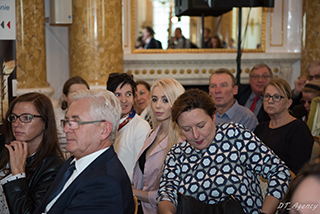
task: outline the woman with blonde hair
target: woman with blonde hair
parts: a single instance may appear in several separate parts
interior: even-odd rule
[[[141,202],[141,206],[138,212],[146,214],[148,213],[152,214],[157,213],[157,208],[156,197],[159,185],[159,181],[162,174],[163,165],[164,159],[167,153],[174,144],[183,141],[181,138],[182,136],[177,125],[171,121],[171,109],[175,100],[184,92],[183,86],[176,80],[169,78],[160,80],[154,83],[151,88],[151,116],[154,129],[147,135],[147,138],[138,157],[134,170],[133,179],[133,192]]]

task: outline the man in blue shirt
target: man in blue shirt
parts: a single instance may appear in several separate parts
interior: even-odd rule
[[[254,113],[247,108],[238,104],[237,100],[233,98],[238,92],[238,87],[236,84],[236,80],[232,73],[228,69],[220,68],[213,73],[210,78],[209,87],[209,94],[215,102],[216,106],[216,124],[223,123],[227,123],[232,122],[239,123],[245,126],[250,130],[253,131],[258,124],[258,121]]]

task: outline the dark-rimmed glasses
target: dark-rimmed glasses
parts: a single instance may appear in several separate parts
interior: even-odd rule
[[[249,77],[255,80],[259,80],[261,77],[262,80],[266,80],[270,78],[270,75],[261,75],[263,76],[257,75],[252,75]]]
[[[312,102],[312,100],[305,100],[301,99],[300,101],[303,105],[304,104],[308,103],[310,105]]]
[[[282,98],[283,100],[284,96],[278,95],[274,95],[272,96],[268,94],[264,95],[262,95],[263,101],[269,101],[271,97],[273,101],[276,102],[280,102]]]
[[[88,121],[78,121],[72,120],[62,119],[60,122],[61,127],[64,128],[68,123],[68,128],[73,129],[71,130],[78,129],[79,129],[79,125],[88,124],[96,123],[101,122],[106,122],[106,120],[102,120]]]
[[[39,115],[33,115],[29,113],[24,113],[20,115],[19,116],[13,113],[12,113],[10,114],[9,114],[7,118],[8,122],[15,123],[18,118],[19,118],[19,120],[23,123],[30,123],[34,117],[38,117],[40,118],[43,116]]]
[[[320,75],[316,75],[312,76],[313,75],[308,75],[308,80],[310,81],[314,79],[316,80],[320,79]]]

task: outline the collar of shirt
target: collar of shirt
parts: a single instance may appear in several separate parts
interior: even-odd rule
[[[77,160],[74,158],[70,163],[71,165],[74,161],[75,163],[76,170],[74,171],[77,172],[72,174],[74,175],[79,175],[83,170],[87,168],[88,164],[89,165],[98,157],[105,151],[110,147],[106,147],[108,148],[102,149],[100,150],[88,155]]]
[[[259,95],[256,95],[253,91],[250,95],[249,99],[250,99],[252,103],[254,99],[254,98],[258,96]]]
[[[239,105],[236,99],[234,99],[234,103],[231,108],[228,109],[225,113],[221,115],[217,113],[215,114],[219,117],[223,117],[225,114],[230,120],[234,115],[235,113],[237,108]]]
[[[107,148],[102,149],[93,153],[83,157],[78,160],[77,160],[74,158],[70,163],[71,165],[74,161],[75,162],[75,166],[76,168],[73,173],[64,186],[62,190],[46,207],[46,212],[44,213],[47,213],[58,199],[60,196],[68,187],[78,176],[82,171],[83,171],[97,158],[105,151],[111,147],[107,147]]]
[[[252,91],[245,105],[245,107],[249,108],[249,110],[254,100],[254,98],[258,96],[259,95],[257,95],[254,93]],[[260,100],[262,99],[258,100],[258,103]]]
[[[152,37],[150,37],[146,39],[145,44],[148,44],[150,42],[151,38]]]

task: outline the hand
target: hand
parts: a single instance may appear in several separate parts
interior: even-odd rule
[[[294,95],[299,95],[302,90],[302,89],[305,85],[307,81],[306,77],[303,76],[301,77],[297,80],[295,82],[295,87],[293,91]]]
[[[9,144],[11,145],[6,145],[4,146],[8,149],[10,158],[10,166],[12,174],[13,175],[19,174],[25,172],[26,158],[27,160],[28,151],[28,147],[26,142],[17,141],[13,141]]]

